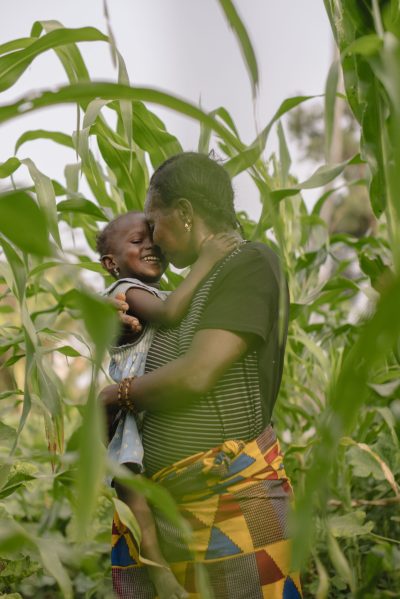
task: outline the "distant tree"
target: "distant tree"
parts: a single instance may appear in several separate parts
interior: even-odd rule
[[[359,238],[375,229],[376,221],[371,209],[367,189],[363,184],[351,185],[353,181],[366,179],[366,169],[364,164],[348,166],[343,175],[343,181],[349,184],[333,194],[327,201],[323,215],[328,222],[330,233],[347,233]],[[288,114],[287,121],[290,136],[300,152],[300,158],[304,160],[319,162],[324,153],[325,136],[323,107],[317,103],[306,106],[301,105]],[[360,129],[357,123],[345,102],[337,102],[332,155],[332,162],[341,162],[347,160],[357,153],[359,146]]]

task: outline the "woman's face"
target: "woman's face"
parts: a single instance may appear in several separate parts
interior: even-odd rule
[[[164,207],[158,198],[153,194],[149,193],[145,206],[145,214],[152,232],[154,244],[159,246],[167,261],[171,263],[178,268],[183,268],[193,263],[197,257],[197,253],[193,241],[193,235],[185,229],[185,218],[178,206]]]

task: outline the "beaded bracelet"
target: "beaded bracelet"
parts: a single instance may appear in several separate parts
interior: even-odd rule
[[[133,399],[129,397],[130,386],[135,377],[128,377],[121,380],[118,387],[118,391],[117,400],[119,405],[121,409],[130,411],[135,413],[135,408]]]

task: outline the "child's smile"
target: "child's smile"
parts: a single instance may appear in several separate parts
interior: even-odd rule
[[[109,255],[110,259],[111,273],[116,269],[119,273],[118,278],[131,277],[136,277],[145,282],[157,282],[161,277],[166,267],[166,262],[160,250],[153,242],[151,232],[144,214],[140,213],[128,213],[125,218],[120,221],[118,227],[114,233],[111,245],[113,250]]]

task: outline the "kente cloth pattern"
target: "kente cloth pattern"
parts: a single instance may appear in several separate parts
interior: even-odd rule
[[[288,519],[292,496],[292,490],[284,469],[280,448],[272,427],[268,426],[258,438],[248,443],[231,440],[216,448],[188,457],[156,473],[152,478],[161,484],[172,494],[183,516],[191,526],[192,535],[189,540],[158,511],[153,510],[162,551],[176,577],[189,593],[190,599],[200,599],[201,579],[207,578],[216,599],[298,599],[302,597],[298,572],[291,572],[291,542],[288,531]],[[118,599],[155,599],[157,595],[148,577],[146,568],[140,561],[138,548],[129,531],[114,514],[112,535],[112,571],[114,591]]]

